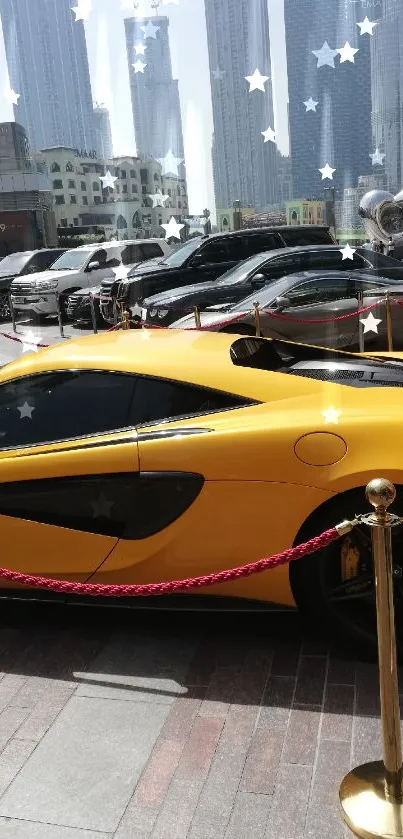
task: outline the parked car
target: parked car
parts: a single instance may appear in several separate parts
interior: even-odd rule
[[[143,302],[142,319],[147,323],[167,326],[179,318],[178,311],[189,312],[196,306],[202,309],[218,304],[230,304],[235,303],[254,291],[288,274],[308,270],[339,270],[347,272],[359,270],[403,281],[403,265],[399,260],[359,247],[355,249],[352,259],[343,259],[342,248],[337,245],[314,245],[297,248],[288,248],[281,251],[276,250],[258,254],[246,260],[213,282],[194,284],[165,291],[147,298]]]
[[[0,319],[5,320],[10,319],[11,315],[9,299],[9,294],[12,281],[17,277],[20,277],[35,273],[42,273],[47,269],[67,250],[59,247],[39,250],[16,252],[6,256],[0,261]]]
[[[66,312],[68,296],[74,291],[80,288],[88,288],[100,283],[103,277],[108,277],[116,279],[112,269],[121,266],[124,258],[128,264],[134,264],[137,251],[137,240],[126,240],[98,243],[90,246],[86,245],[66,251],[52,266],[49,270],[39,275],[35,273],[28,279],[16,279],[12,284],[11,290],[13,307],[18,311],[23,311],[30,315],[35,314],[41,317],[57,313],[57,295],[60,295],[60,304],[63,312]]]
[[[123,584],[176,580],[240,566],[301,543],[368,509],[363,487],[371,475],[386,474],[398,487],[397,511],[403,506],[403,469],[401,439],[403,393],[403,353],[377,359],[279,341],[166,329],[148,331],[144,342],[144,330],[104,334],[67,342],[23,356],[0,370],[0,530],[4,563],[10,569],[57,579]],[[328,627],[339,637],[376,646],[374,575],[369,535],[357,528],[314,555],[253,576],[185,594],[150,598],[150,608],[242,608],[242,600],[258,609],[296,606],[312,617],[322,637]],[[37,598],[36,590],[8,583],[1,596]],[[399,630],[402,626],[402,586],[395,575],[396,617]],[[403,527],[393,528],[395,557],[401,556]]]
[[[258,290],[233,306],[220,306],[200,313],[201,327],[208,331],[221,331],[252,335],[256,334],[254,304],[258,303],[261,335],[265,337],[279,338],[344,349],[358,346],[358,316],[346,318],[336,322],[331,322],[337,315],[354,315],[358,307],[358,293],[363,293],[363,307],[373,304],[377,298],[382,299],[388,290],[403,298],[403,281],[399,283],[384,277],[376,277],[359,272],[312,271],[289,275]],[[386,315],[382,305],[382,311],[373,315],[380,320],[376,331],[366,334],[366,340],[386,348]],[[393,307],[393,324],[397,347],[403,345],[403,306],[397,305]],[[173,324],[172,328],[195,328],[194,315],[187,315]]]
[[[164,239],[138,239],[123,251],[121,264],[113,270],[111,278],[102,280],[107,285],[122,280],[127,277],[128,271],[136,265],[155,258],[163,259],[170,255],[172,249]],[[95,313],[98,325],[103,326],[105,322],[100,310],[99,299],[101,291],[101,285],[88,288],[79,289],[68,297],[66,312],[68,320],[79,322],[86,322],[91,321],[90,293],[93,297]]]
[[[299,225],[249,229],[223,234],[214,234],[190,240],[178,246],[167,259],[150,261],[146,267],[140,266],[131,270],[123,282],[102,282],[101,309],[103,315],[108,322],[113,322],[113,300],[115,299],[129,306],[139,303],[147,297],[175,287],[214,280],[250,256],[266,251],[293,246],[299,246],[311,244],[334,244],[334,240],[328,227],[312,225]]]

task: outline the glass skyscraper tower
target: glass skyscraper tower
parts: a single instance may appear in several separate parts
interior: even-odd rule
[[[96,149],[91,87],[83,21],[75,21],[71,0],[0,0],[0,12],[4,36],[7,62],[11,86],[20,96],[14,110],[15,120],[26,128],[32,151],[58,145],[63,145],[88,151]]]
[[[385,156],[384,163],[387,188],[395,194],[403,188],[403,9],[402,0],[383,0],[382,18],[375,28],[372,43],[372,86],[373,108],[372,116],[374,140],[375,144]]]

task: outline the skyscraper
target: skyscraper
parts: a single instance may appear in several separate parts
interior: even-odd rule
[[[269,28],[267,0],[205,0],[214,127],[214,134],[212,150],[215,194],[217,208],[230,208],[237,199],[244,206],[250,206],[260,210],[278,201],[277,157],[275,144],[271,140],[265,141],[262,135],[268,128],[274,129]],[[264,91],[257,89],[249,92],[250,86],[245,77],[253,75],[256,70],[269,79],[264,84]]]
[[[153,157],[157,159],[165,158],[171,152],[176,160],[184,161],[184,150],[178,81],[173,79],[168,31],[169,19],[163,15],[151,18],[125,18],[125,27],[135,136],[138,156],[145,158]],[[177,170],[174,164],[172,174],[185,178],[184,165],[179,163]]]
[[[289,91],[290,144],[293,169],[294,195],[302,198],[323,195],[323,187],[334,185],[342,198],[344,189],[357,187],[358,177],[371,172],[372,163],[369,155],[373,152],[371,130],[371,81],[370,34],[361,35],[358,25],[368,14],[373,21],[379,17],[378,0],[371,0],[371,12],[366,0],[298,0],[285,0],[285,22]],[[335,51],[345,46],[346,42],[354,49],[360,50],[353,56],[346,55],[344,62]],[[322,181],[319,170],[328,164],[335,169],[333,180]],[[320,52],[317,57],[312,51]],[[349,58],[354,56],[354,64]]]
[[[372,43],[372,87],[373,111],[372,116],[374,143],[384,156],[384,163],[387,188],[395,194],[403,188],[403,8],[401,0],[383,0],[383,16],[375,28]]]
[[[96,148],[99,156],[104,160],[110,160],[113,156],[113,147],[109,112],[107,108],[97,105],[94,109],[93,113],[94,117],[94,124],[96,139]]]
[[[4,36],[7,62],[11,86],[20,96],[14,109],[15,119],[25,127],[33,151],[55,145],[64,145],[89,151],[95,148],[92,95],[83,21],[75,21],[71,0],[0,0],[0,12]]]

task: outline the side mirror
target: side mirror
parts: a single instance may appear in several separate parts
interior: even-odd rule
[[[291,302],[289,298],[285,296],[281,296],[277,297],[275,302],[276,306],[276,308],[280,311],[291,306]]]
[[[90,262],[87,268],[87,271],[91,272],[92,271],[100,268],[100,263],[97,261],[92,261],[94,262]]]
[[[252,286],[255,288],[260,288],[262,287],[266,284],[266,280],[265,276],[261,273],[257,273],[252,277],[251,282]]]

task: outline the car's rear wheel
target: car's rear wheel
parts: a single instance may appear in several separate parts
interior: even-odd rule
[[[312,556],[290,563],[290,579],[296,601],[300,609],[320,635],[326,629],[332,638],[354,646],[361,653],[375,655],[377,643],[375,593],[371,545],[371,530],[365,524],[355,527],[353,531]],[[352,519],[356,513],[367,512],[371,509],[365,499],[365,489],[349,492],[317,511],[300,531],[295,542],[299,543],[346,519]],[[396,625],[398,638],[403,638],[403,525],[393,529],[393,555]],[[403,487],[399,487],[395,507],[396,512],[403,510]]]

